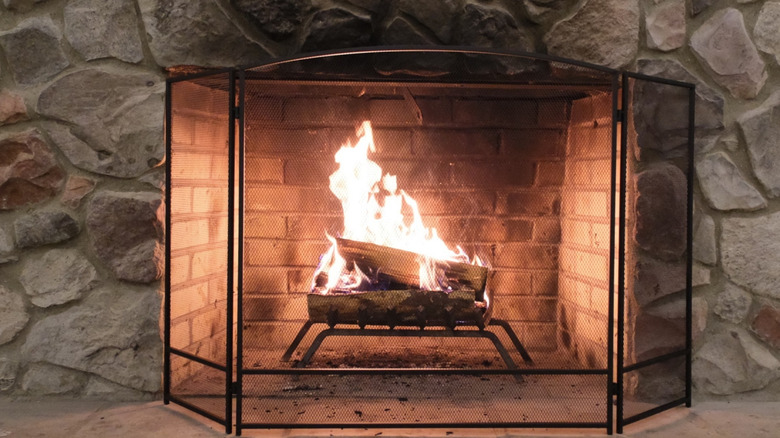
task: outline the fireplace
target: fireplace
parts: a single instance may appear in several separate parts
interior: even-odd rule
[[[612,430],[677,405],[690,405],[692,148],[693,86],[541,55],[452,48],[385,48],[315,54],[249,68],[178,75],[168,81],[166,122],[167,144],[166,229],[165,398],[223,424],[228,429],[291,427],[407,427],[456,425],[472,427],[594,427]],[[662,107],[644,102],[650,94],[664,96]]]

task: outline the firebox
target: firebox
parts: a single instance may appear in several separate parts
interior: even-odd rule
[[[166,122],[165,402],[175,402],[225,426],[228,433],[250,428],[451,427],[556,427],[603,428],[608,432],[691,400],[691,249],[693,121],[696,95],[693,85],[543,55],[470,48],[380,48],[311,54],[252,67],[174,75],[168,80]]]

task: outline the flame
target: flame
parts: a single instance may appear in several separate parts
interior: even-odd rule
[[[477,256],[473,261],[459,245],[453,250],[439,237],[436,228],[425,228],[417,202],[403,190],[399,189],[397,177],[388,173],[383,175],[382,167],[368,158],[368,153],[376,151],[371,124],[365,120],[357,130],[358,141],[354,146],[348,142],[340,147],[334,158],[339,167],[329,178],[329,189],[341,201],[344,223],[342,238],[418,253],[420,288],[424,290],[445,290],[439,266],[441,261],[484,264]],[[331,248],[322,256],[315,274],[315,285],[322,294],[334,289],[354,289],[370,279],[355,266],[349,266],[339,254],[336,239],[326,236],[332,243]],[[328,274],[325,286],[317,283],[322,273]]]

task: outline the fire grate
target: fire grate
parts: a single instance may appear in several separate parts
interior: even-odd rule
[[[166,113],[165,401],[180,404],[239,433],[246,428],[377,427],[552,427],[617,429],[690,400],[693,126],[696,95],[694,85],[540,55],[480,49],[434,47],[363,49],[307,55],[257,66],[169,78]]]

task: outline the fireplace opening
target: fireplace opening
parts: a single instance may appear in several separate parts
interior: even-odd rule
[[[181,76],[169,79],[166,124],[168,150],[165,397],[240,432],[242,428],[294,427],[435,426],[603,427],[610,431],[675,405],[690,403],[690,161],[693,88],[686,84],[536,55],[461,49],[383,49],[313,55],[250,68]],[[645,102],[659,94],[667,98],[660,107]]]

